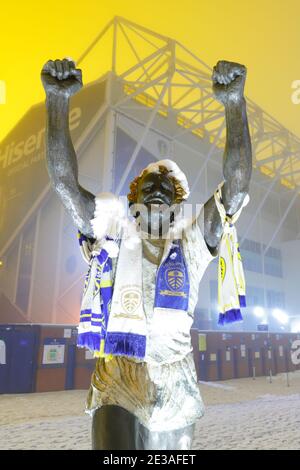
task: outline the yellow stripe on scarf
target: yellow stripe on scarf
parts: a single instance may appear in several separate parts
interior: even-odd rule
[[[104,351],[105,341],[103,338],[100,343],[100,350],[98,351],[94,351],[94,357],[97,358],[104,358],[106,362],[111,361],[109,360],[113,359],[113,355],[111,354],[105,354]]]

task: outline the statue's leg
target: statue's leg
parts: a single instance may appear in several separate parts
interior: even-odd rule
[[[194,425],[192,425],[174,430],[161,432],[151,431],[141,424],[135,416],[123,408],[116,405],[105,405],[95,411],[92,424],[92,450],[187,450],[191,449],[194,432]]]
[[[125,409],[116,405],[105,405],[95,411],[92,424],[92,450],[136,450],[136,440],[137,418]]]
[[[139,423],[137,435],[137,442],[136,449],[155,450],[187,450],[191,449],[194,434],[194,430],[195,426],[191,425],[186,427],[170,431],[160,432],[156,432],[150,431],[145,427]]]

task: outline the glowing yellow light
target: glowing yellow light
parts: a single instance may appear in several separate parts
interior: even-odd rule
[[[6,102],[6,85],[4,80],[0,80],[0,104],[5,104]]]

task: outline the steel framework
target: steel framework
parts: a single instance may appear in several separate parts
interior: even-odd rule
[[[178,128],[178,132],[173,135],[174,141],[183,135],[191,132],[201,138],[205,137],[217,147],[223,148],[225,143],[224,113],[223,108],[213,97],[211,83],[211,68],[179,42],[147,29],[120,16],[111,20],[77,61],[77,65],[81,64],[103,38],[111,32],[111,69],[123,86],[127,96],[114,104],[114,109],[124,111],[129,108],[129,101],[134,99],[152,111],[145,129],[145,134],[150,128],[156,113],[165,116],[171,111],[176,113]],[[291,190],[300,190],[300,139],[289,131],[251,100],[247,98],[247,104],[254,159],[253,165],[265,175],[275,179]],[[133,161],[138,152],[136,150],[132,157]]]
[[[116,17],[108,23],[78,60],[77,65],[80,65],[105,37],[111,35],[111,54],[110,69],[122,86],[126,96],[117,102],[110,105],[113,110],[124,114],[133,109],[132,100],[137,102],[137,110],[142,105],[149,110],[149,118],[129,162],[118,187],[117,192],[122,188],[148,132],[152,127],[154,119],[157,114],[167,117],[171,113],[176,116],[177,130],[172,136],[172,140],[176,141],[185,134],[190,133],[210,142],[211,147],[203,162],[193,183],[192,189],[195,187],[209,159],[215,151],[225,147],[225,127],[223,107],[213,97],[211,83],[211,68],[179,42],[150,30],[121,17]],[[291,197],[292,201],[282,215],[284,221],[299,193],[300,183],[300,139],[288,130],[251,100],[247,98],[248,117],[253,150],[253,167],[270,179],[269,183],[251,221],[243,235],[243,240],[247,236],[270,193],[277,183],[294,193]]]
[[[156,116],[171,117],[175,122],[168,140],[183,143],[182,138],[189,133],[199,138],[199,150],[190,149],[201,157],[198,174],[194,176],[192,190],[195,188],[210,158],[216,153],[222,153],[225,143],[225,123],[223,106],[214,99],[211,86],[211,68],[179,42],[154,32],[121,17],[115,17],[104,28],[77,61],[77,67],[91,59],[92,54],[102,42],[106,53],[110,46],[109,64],[104,60],[97,76],[105,75],[110,69],[115,83],[122,89],[121,96],[112,93],[91,124],[90,129],[102,118],[105,123],[105,144],[104,167],[106,172],[110,172],[113,158],[114,145],[112,128],[116,128],[116,114],[126,115],[132,118],[134,112],[143,110],[146,117],[141,120],[142,130],[115,192],[120,192],[143,145],[150,130],[157,130]],[[250,231],[269,195],[278,183],[282,184],[282,189],[289,193],[290,199],[270,239],[264,246],[265,254],[278,234],[299,194],[300,186],[300,139],[286,129],[251,100],[247,98],[248,116],[253,149],[253,167],[270,181],[266,186],[264,179],[264,193],[249,224],[243,234],[243,240]],[[1,251],[0,256],[4,253],[22,230],[28,218],[36,211],[40,215],[40,205],[50,188],[49,184]],[[52,321],[56,320],[55,307],[66,292],[59,295],[59,274],[57,270],[55,290],[53,297]],[[88,144],[86,135],[82,135],[75,148],[79,158]],[[201,139],[210,145],[205,155],[201,150]],[[60,212],[60,232],[62,228],[63,213]],[[112,81],[108,80],[108,86],[112,87]],[[36,232],[40,229],[37,221]],[[108,185],[104,190],[111,190]],[[58,257],[61,249],[59,244]],[[68,289],[73,288],[73,283]]]
[[[102,117],[111,125],[117,113],[133,117],[132,111],[149,111],[148,119],[139,121],[143,129],[116,191],[119,193],[150,130],[155,130],[154,123],[156,115],[167,117],[172,114],[176,122],[176,130],[168,139],[184,145],[180,139],[186,134],[191,134],[210,143],[209,151],[204,155],[200,145],[198,150],[189,148],[201,157],[202,162],[192,184],[192,190],[195,188],[209,160],[215,152],[221,153],[225,143],[225,123],[223,106],[214,99],[211,84],[211,68],[178,41],[159,34],[124,18],[115,16],[105,27],[77,60],[77,67],[88,60],[102,42],[106,53],[110,47],[109,61],[101,61],[98,76],[107,77],[108,86],[112,87],[106,71],[111,70],[115,82],[119,83],[123,92],[119,100],[112,96],[108,99],[95,118],[95,122]],[[290,193],[290,200],[279,221],[275,231],[277,235],[292,206],[296,202],[300,186],[300,139],[288,130],[251,100],[247,98],[248,117],[253,150],[253,167],[270,180],[268,184],[264,184],[264,193],[242,237],[241,242],[247,237],[269,195],[278,182]],[[38,207],[51,187],[49,183],[32,208],[2,249],[0,255],[6,251],[31,215]],[[105,168],[110,170],[114,144],[111,140],[108,129],[106,164]],[[87,136],[82,136],[76,150],[79,157],[82,152],[82,143]],[[267,247],[274,241],[274,234]],[[296,237],[300,238],[300,231]]]

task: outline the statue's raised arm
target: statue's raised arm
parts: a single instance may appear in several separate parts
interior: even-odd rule
[[[76,226],[85,236],[93,237],[93,232],[90,221],[93,217],[95,206],[95,196],[80,186],[78,179],[78,171],[77,158],[71,138],[69,127],[69,98],[82,88],[82,77],[81,70],[75,68],[75,63],[69,59],[62,60],[48,61],[44,66],[41,73],[41,78],[46,94],[47,119],[46,130],[46,155],[48,170],[53,187],[60,197],[63,204],[72,218]]]
[[[228,216],[232,216],[240,209],[249,190],[252,168],[252,154],[246,109],[246,102],[244,96],[244,88],[246,76],[246,66],[237,63],[224,61],[219,61],[214,68],[212,77],[213,85],[213,91],[217,100],[223,104],[225,108],[226,126],[226,142],[223,160],[223,168],[224,184],[222,188],[222,203]],[[213,196],[206,203],[204,207],[204,220],[205,240],[211,252],[215,253],[218,249],[223,232],[223,226],[220,215]]]

